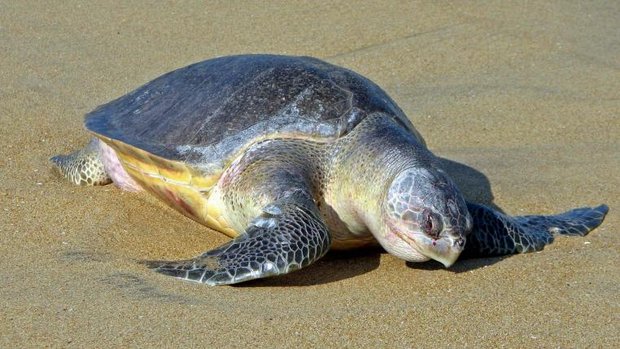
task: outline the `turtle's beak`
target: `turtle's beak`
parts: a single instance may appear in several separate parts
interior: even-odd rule
[[[462,252],[464,248],[465,244],[465,237],[451,237],[445,237],[441,239],[433,241],[433,246],[426,251],[425,255],[443,264],[447,269],[454,264]]]

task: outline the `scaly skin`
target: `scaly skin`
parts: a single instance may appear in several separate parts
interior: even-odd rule
[[[56,167],[59,172],[69,181],[78,185],[105,185],[113,182],[110,176],[106,173],[99,148],[99,141],[93,138],[84,148],[67,155],[58,155],[51,158],[50,160]]]

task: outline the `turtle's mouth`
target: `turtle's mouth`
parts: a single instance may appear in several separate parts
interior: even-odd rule
[[[465,242],[464,238],[460,237],[444,236],[437,239],[427,236],[422,233],[415,233],[415,238],[410,234],[405,233],[398,229],[394,229],[395,235],[416,251],[427,258],[435,260],[441,263],[447,268],[453,265],[460,255],[464,248]]]

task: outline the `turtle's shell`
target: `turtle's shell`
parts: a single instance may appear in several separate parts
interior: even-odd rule
[[[413,131],[413,127],[403,112],[382,89],[369,80],[351,71],[314,58],[267,55],[241,55],[210,59],[170,72],[111,102],[101,106],[86,116],[86,127],[97,135],[135,147],[165,159],[182,162],[211,172],[222,168],[244,146],[258,139],[274,136],[285,137],[301,137],[322,140],[334,139],[345,135],[370,113],[383,112]]]
[[[126,171],[144,188],[158,196],[174,208],[196,220],[218,230],[235,235],[218,211],[218,205],[208,201],[209,193],[227,166],[252,143],[272,137],[294,137],[326,142],[345,135],[367,116],[374,113],[381,113],[394,119],[421,139],[403,112],[382,89],[369,80],[351,71],[314,58],[267,55],[241,55],[211,59],[170,72],[111,102],[99,107],[87,115],[85,121],[86,127],[115,150]]]

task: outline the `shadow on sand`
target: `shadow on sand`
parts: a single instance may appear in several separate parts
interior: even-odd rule
[[[298,271],[277,277],[254,280],[235,285],[237,287],[274,287],[297,286],[309,286],[330,283],[350,278],[367,273],[378,268],[380,261],[381,254],[386,253],[384,250],[378,247],[345,251],[338,251],[330,252],[324,257],[301,271]]]
[[[439,161],[439,166],[446,171],[456,184],[467,201],[484,205],[494,209],[503,213],[503,211],[493,202],[494,198],[489,180],[486,176],[477,170],[464,164],[459,163],[445,158],[437,157]]]

